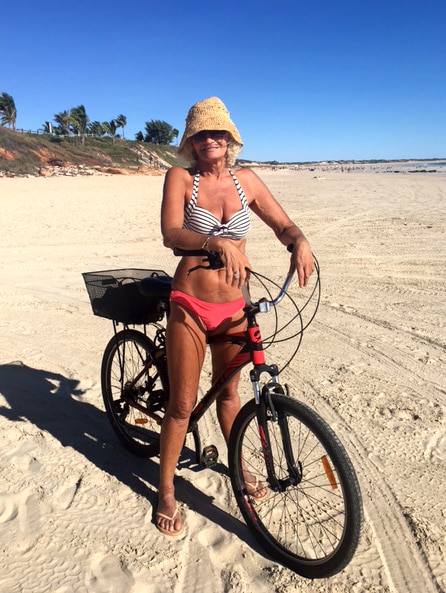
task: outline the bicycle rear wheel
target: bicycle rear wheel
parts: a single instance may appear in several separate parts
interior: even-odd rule
[[[124,446],[132,452],[140,456],[150,457],[159,453],[159,434],[168,396],[167,368],[165,360],[164,348],[156,348],[154,342],[144,334],[135,330],[124,329],[111,339],[104,352],[101,370],[102,393],[106,411],[113,429]]]
[[[242,408],[234,423],[229,440],[229,466],[232,485],[238,505],[248,526],[264,549],[276,560],[303,576],[309,578],[322,578],[330,576],[342,570],[351,559],[358,545],[362,521],[362,503],[359,485],[352,465],[341,443],[326,422],[307,406],[284,395],[273,395],[272,400],[277,417],[267,412],[267,426],[275,474],[278,481],[277,491],[272,490],[268,479],[257,417],[257,407],[253,399]],[[296,470],[293,486],[286,457],[283,434],[284,430],[279,427],[279,420],[285,421],[290,437],[292,462]],[[269,495],[260,501],[249,495],[246,489],[247,471],[250,475],[248,484],[256,483],[267,488]]]

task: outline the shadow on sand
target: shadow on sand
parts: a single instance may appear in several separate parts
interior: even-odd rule
[[[115,477],[138,494],[146,498],[155,508],[157,499],[156,490],[158,482],[159,464],[151,459],[136,457],[122,447],[115,436],[103,411],[82,399],[85,392],[79,388],[79,381],[67,378],[60,374],[30,367],[20,362],[13,362],[0,366],[0,392],[7,401],[10,407],[0,406],[0,414],[12,422],[30,422],[43,431],[50,433],[64,446],[72,447],[100,469]],[[176,476],[176,497],[192,509],[224,529],[233,533],[260,554],[267,557],[249,531],[245,524],[233,516],[213,505],[213,497],[202,492],[181,476]],[[196,469],[194,452],[185,447],[180,461],[181,465]],[[213,471],[226,472],[225,466],[219,463]],[[146,485],[153,485],[153,490]]]

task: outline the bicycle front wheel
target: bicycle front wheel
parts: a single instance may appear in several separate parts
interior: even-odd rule
[[[164,349],[155,347],[154,342],[144,334],[135,330],[124,329],[113,337],[106,347],[103,358],[101,372],[102,393],[106,411],[112,427],[121,442],[128,450],[140,456],[150,457],[159,453],[159,434],[168,396],[167,371]]]
[[[352,558],[359,540],[362,521],[362,504],[360,490],[354,469],[342,445],[328,424],[307,406],[284,395],[273,395],[272,400],[276,415],[268,411],[266,423],[276,481],[273,485],[269,483],[263,451],[264,431],[259,429],[255,400],[250,401],[242,408],[233,425],[229,443],[229,466],[232,485],[238,505],[248,526],[264,549],[277,561],[306,578],[322,578],[330,576],[342,570]],[[253,497],[252,483],[257,485],[258,494],[265,488],[269,494],[261,499]]]

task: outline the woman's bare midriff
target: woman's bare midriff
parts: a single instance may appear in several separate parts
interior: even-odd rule
[[[226,271],[224,268],[217,270],[205,269],[198,269],[192,272],[188,276],[187,272],[196,266],[202,265],[207,266],[209,262],[203,261],[204,257],[187,256],[189,257],[184,257],[177,268],[172,285],[173,290],[179,290],[194,297],[208,302],[219,303],[229,302],[235,300],[241,296],[241,291],[237,288],[232,287],[227,284],[225,280]]]

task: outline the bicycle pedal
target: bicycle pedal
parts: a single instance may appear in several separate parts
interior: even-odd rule
[[[218,458],[218,452],[217,448],[213,445],[208,446],[204,447],[201,457],[201,461],[205,467],[211,467],[217,464]]]

